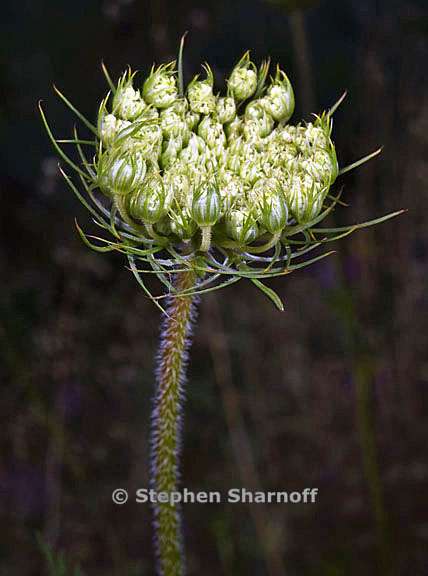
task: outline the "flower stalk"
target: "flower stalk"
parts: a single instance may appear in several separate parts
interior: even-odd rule
[[[193,296],[178,296],[172,297],[163,322],[157,368],[157,388],[153,405],[151,454],[152,470],[152,487],[157,493],[164,492],[171,493],[177,490],[179,479],[179,463],[182,426],[181,417],[186,368],[191,339],[192,323],[195,316],[195,301]],[[155,542],[158,559],[158,568],[160,576],[183,576],[184,570],[181,530],[181,516],[178,504],[156,502],[153,508],[155,523]],[[177,273],[175,284],[178,293],[190,290],[195,286],[196,274],[190,267],[188,271]]]

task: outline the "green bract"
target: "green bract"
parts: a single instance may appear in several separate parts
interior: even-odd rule
[[[170,281],[170,272],[194,268],[200,275],[199,285],[192,292],[204,292],[247,278],[263,289],[260,279],[283,275],[325,256],[306,259],[311,250],[357,229],[387,219],[396,213],[363,224],[340,228],[319,228],[319,224],[337,204],[339,193],[331,190],[338,176],[375,156],[378,151],[340,170],[331,136],[333,113],[343,98],[329,111],[317,116],[309,123],[287,124],[294,110],[294,93],[287,75],[278,68],[272,78],[268,80],[269,63],[263,62],[258,70],[247,52],[233,69],[227,82],[227,95],[214,94],[214,79],[211,69],[205,64],[206,79],[194,78],[186,89],[182,76],[181,47],[178,68],[174,62],[154,68],[144,80],[128,70],[115,85],[103,67],[111,91],[101,102],[96,126],[81,115],[61,92],[56,92],[92,134],[92,140],[81,139],[76,132],[71,140],[55,140],[41,108],[43,121],[59,155],[76,172],[84,192],[64,173],[68,184],[92,213],[97,224],[112,235],[112,239],[98,238],[96,245],[78,228],[86,244],[99,251],[117,250],[127,255],[132,270],[146,292],[142,271],[155,273],[171,295],[176,292]],[[78,160],[73,160],[59,146],[63,143],[76,145]]]

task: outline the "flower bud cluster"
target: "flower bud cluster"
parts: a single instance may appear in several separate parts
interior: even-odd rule
[[[214,78],[210,68],[205,65],[205,78],[193,78],[184,94],[180,94],[175,63],[154,67],[143,83],[138,84],[133,73],[128,72],[119,80],[109,106],[107,97],[100,106],[98,122],[99,147],[96,162],[96,186],[113,200],[120,200],[121,211],[126,211],[126,222],[135,222],[137,231],[144,225],[154,238],[165,237],[172,244],[184,240],[199,241],[203,232],[214,244],[244,247],[265,236],[278,238],[289,225],[309,222],[319,214],[330,187],[338,175],[335,149],[330,137],[331,127],[328,115],[317,118],[313,123],[293,125],[287,124],[294,111],[294,93],[287,75],[278,68],[268,86],[247,53],[240,59],[227,80],[227,95],[221,96],[214,92]]]

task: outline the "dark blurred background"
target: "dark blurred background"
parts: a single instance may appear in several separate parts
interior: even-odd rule
[[[41,98],[59,137],[69,137],[75,120],[51,92],[54,81],[87,116],[93,118],[106,87],[99,63],[104,60],[114,78],[128,65],[141,70],[174,57],[182,32],[189,30],[184,66],[188,80],[207,59],[220,81],[245,49],[251,48],[256,62],[269,55],[286,69],[296,88],[296,121],[329,107],[346,88],[350,95],[335,116],[335,140],[343,166],[383,144],[383,155],[342,180],[347,207],[339,208],[328,223],[341,226],[407,207],[408,214],[338,242],[336,254],[318,265],[271,283],[286,303],[286,311],[280,314],[252,285],[244,283],[203,299],[193,348],[186,407],[182,483],[191,490],[227,490],[232,487],[273,490],[319,487],[317,505],[186,505],[185,528],[189,575],[418,576],[428,575],[428,472],[426,424],[428,397],[427,203],[428,155],[428,9],[426,0],[225,1],[113,0],[5,0],[1,12],[0,203],[1,241],[0,249],[1,509],[0,575],[29,576],[48,573],[41,549],[50,550],[57,566],[63,557],[71,574],[77,565],[85,575],[153,576],[150,508],[130,502],[120,508],[111,503],[111,491],[119,486],[131,490],[148,485],[148,428],[160,315],[134,282],[121,257],[91,253],[77,238],[73,217],[86,226],[90,219],[58,175],[56,160],[35,107]]]

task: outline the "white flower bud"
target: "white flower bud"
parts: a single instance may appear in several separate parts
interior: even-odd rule
[[[241,167],[241,165],[243,161],[240,155],[236,154],[232,154],[229,152],[226,162],[226,167],[232,171],[237,174],[239,174]]]
[[[143,99],[141,98],[139,90],[135,90],[132,85],[132,77],[127,72],[120,80],[115,94],[113,100],[113,112],[125,120],[133,120],[142,114],[144,110],[147,106]]]
[[[257,179],[263,176],[263,173],[259,159],[256,157],[250,157],[247,159],[243,160],[240,166],[239,176],[249,185],[253,185]]]
[[[164,171],[163,177],[165,196],[165,206],[167,210],[173,205],[174,198],[181,206],[184,206],[190,209],[192,200],[192,195],[190,191],[190,183],[185,168],[177,163],[172,167]]]
[[[171,109],[175,112],[180,115],[181,118],[184,118],[189,109],[188,101],[184,98],[180,97],[182,98],[178,98],[171,106]]]
[[[219,191],[222,201],[222,206],[225,211],[230,211],[239,198],[244,198],[244,186],[242,180],[231,171],[229,170],[223,170],[219,173],[218,180]]]
[[[148,159],[157,162],[159,156],[162,148],[162,130],[157,124],[141,122],[137,122],[126,127],[123,133],[120,130],[118,137],[118,141],[122,148],[130,150],[137,150],[141,153]]]
[[[178,96],[175,74],[173,70],[174,63],[160,66],[155,70],[153,68],[151,73],[144,83],[143,88],[143,95],[146,102],[158,108],[166,108],[171,105],[177,100]]]
[[[339,169],[336,156],[333,149],[330,153],[322,149],[316,149],[313,155],[301,162],[301,167],[315,180],[320,183],[330,186],[337,177]]]
[[[138,118],[137,120],[139,121],[143,121],[148,122],[156,120],[159,118],[159,113],[157,109],[152,105],[146,105],[146,106],[141,114]]]
[[[112,114],[107,114],[101,118],[101,120],[99,123],[99,132],[100,138],[105,146],[110,146],[113,142],[117,134],[118,128],[118,121],[116,117]]]
[[[185,117],[185,121],[189,129],[192,130],[197,126],[200,119],[200,115],[197,113],[190,110],[186,113]]]
[[[295,104],[293,88],[286,74],[278,68],[273,84],[269,87],[266,95],[263,99],[263,105],[269,114],[278,122],[284,122],[288,121],[294,112]]]
[[[163,151],[161,155],[161,164],[164,169],[169,167],[177,158],[181,150],[182,150],[183,142],[182,138],[179,136],[174,138],[171,138],[163,143]]]
[[[216,144],[212,150],[213,154],[216,159],[219,166],[226,166],[227,159],[228,155],[227,150],[225,147],[224,142],[223,142],[219,140]]]
[[[324,194],[323,187],[312,179],[310,174],[295,174],[290,178],[289,185],[285,187],[284,192],[287,202],[296,219],[300,223],[305,223],[315,218],[321,210],[324,198]]]
[[[322,128],[311,123],[308,123],[305,130],[305,138],[308,143],[314,147],[327,149],[330,145],[330,139],[327,133]]]
[[[245,120],[243,130],[244,134],[248,140],[262,138],[268,136],[271,132],[274,126],[274,121],[271,115],[264,109],[262,100],[255,100],[247,105],[245,112]]]
[[[205,66],[207,76],[205,80],[199,81],[197,75],[189,85],[187,91],[187,96],[191,110],[196,113],[201,114],[210,114],[215,110],[216,102],[213,92],[213,83],[214,83],[212,71],[208,66]]]
[[[237,115],[234,120],[231,122],[225,125],[224,128],[228,140],[232,142],[242,134],[243,121]]]
[[[203,139],[194,133],[192,133],[189,140],[187,146],[183,148],[180,152],[179,157],[182,162],[187,163],[193,163],[197,162],[199,157],[204,153],[206,149],[206,145]]]
[[[251,190],[250,197],[254,197],[254,203],[260,215],[259,217],[264,227],[272,234],[277,234],[284,228],[287,222],[288,214],[288,209],[285,197],[281,188],[280,182],[276,179],[272,178],[263,178],[257,181]]]
[[[234,99],[231,97],[220,97],[217,99],[216,110],[217,118],[220,123],[224,124],[232,122],[236,116],[236,105]]]
[[[263,205],[265,197],[277,194],[280,189],[280,183],[274,178],[261,177],[255,181],[253,185],[249,190],[247,196],[248,200],[252,207],[253,213],[256,219],[260,218],[262,214]]]
[[[233,70],[227,82],[229,91],[235,99],[239,101],[247,99],[253,95],[257,87],[257,70],[254,64],[250,60],[248,51],[238,63]]]
[[[239,155],[244,157],[251,152],[251,148],[248,143],[244,141],[242,137],[239,137],[229,143],[228,147],[228,151],[230,155]]]
[[[210,116],[205,116],[200,123],[198,127],[198,134],[204,141],[208,147],[212,148],[219,145],[226,145],[226,137],[224,133],[222,124],[218,122]]]
[[[163,134],[166,138],[172,138],[181,137],[186,144],[190,137],[191,132],[182,116],[178,112],[173,109],[173,106],[162,111],[160,115],[160,121]]]

